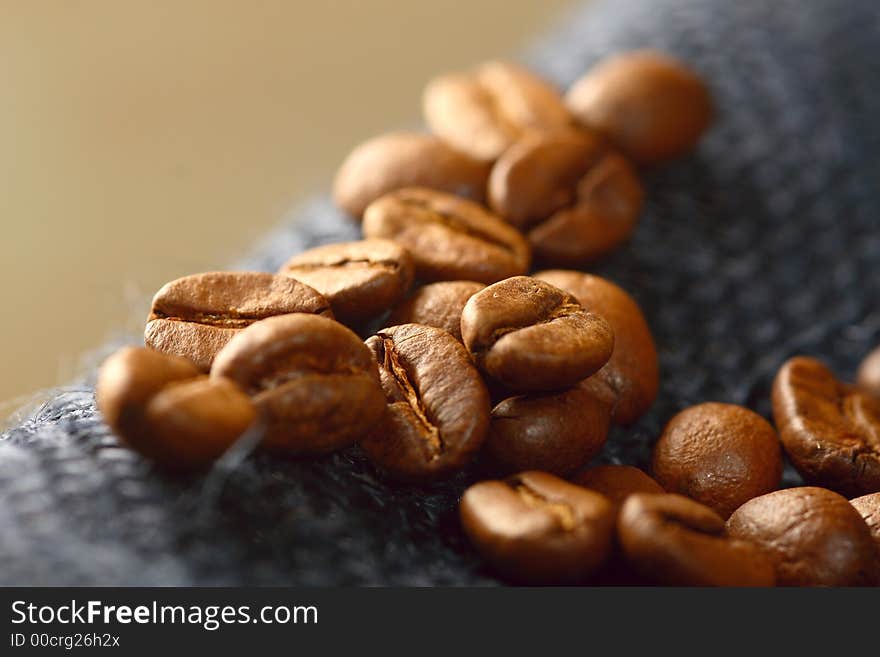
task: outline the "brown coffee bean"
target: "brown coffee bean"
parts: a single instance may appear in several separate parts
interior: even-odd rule
[[[329,303],[320,293],[305,284],[287,277],[258,272],[210,272],[188,276],[169,282],[155,294],[145,331],[145,345],[154,350],[187,358],[204,371],[208,371],[215,356],[237,332],[253,323],[270,316],[299,312],[317,314],[332,317]]]
[[[528,135],[509,148],[494,165],[489,180],[489,198],[492,209],[525,233],[532,247],[535,259],[549,264],[579,266],[601,257],[628,239],[635,228],[642,206],[644,194],[635,170],[621,155],[606,150],[598,139],[588,133],[571,130],[563,132]]]
[[[608,361],[614,346],[613,330],[605,320],[584,310],[571,295],[547,283],[520,275],[489,286],[471,297],[463,310],[461,327],[464,343],[480,369],[510,389],[518,391],[534,391],[557,390],[573,385],[594,373]]]
[[[188,360],[142,348],[128,347],[120,350],[105,361],[99,372],[96,388],[97,405],[107,423],[123,443],[164,467],[175,469],[190,469],[206,466],[228,449],[254,422],[256,413],[248,397],[231,381],[224,379],[212,380],[205,376]]]
[[[387,323],[391,326],[408,323],[417,323],[444,329],[461,342],[461,331],[460,327],[461,313],[467,301],[471,296],[485,287],[482,283],[471,281],[443,281],[423,286],[416,290],[414,294],[391,313]]]
[[[395,478],[412,481],[426,481],[448,475],[460,469],[472,459],[485,440],[489,421],[489,399],[485,386],[462,345],[452,336],[442,329],[416,324],[407,324],[384,329],[365,342],[379,366],[379,373],[387,404],[385,416],[359,443],[371,460]]]
[[[776,491],[751,500],[734,512],[727,522],[728,531],[731,536],[752,542],[765,550],[774,559],[778,584],[785,586],[848,586],[869,585],[874,581],[877,564],[875,550],[869,529],[857,510],[843,497],[827,489],[811,487],[802,487]]]
[[[456,148],[480,160],[491,161],[496,159],[521,136],[530,131],[550,131],[571,126],[572,119],[565,107],[558,91],[549,84],[518,65],[506,62],[490,61],[471,72],[447,74],[432,80],[426,88],[423,98],[423,109],[426,122],[432,131]]]
[[[652,466],[654,477],[665,490],[687,496],[711,508],[725,519],[746,501],[777,489],[782,475],[782,454],[778,436],[772,426],[760,416],[748,409],[737,405],[717,403],[703,403],[683,410],[670,420],[654,448]]]
[[[853,496],[880,491],[880,399],[839,382],[831,371],[815,358],[795,357],[786,362],[779,371],[774,382],[772,395],[774,418],[787,454],[796,468],[808,482],[827,487],[849,496]]]
[[[598,314],[608,321],[614,331],[615,343],[611,359],[592,378],[605,384],[613,394],[615,400],[612,418],[616,423],[625,425],[633,423],[649,409],[657,396],[659,385],[659,371],[657,351],[650,329],[636,301],[620,287],[600,277],[580,272],[561,270],[549,270],[536,273],[535,278],[545,281],[572,294],[585,309]]]
[[[880,397],[880,346],[871,352],[862,362],[858,370],[857,379],[858,386],[866,392],[876,397]]]
[[[609,499],[618,509],[629,496],[637,493],[664,494],[664,490],[655,480],[641,470],[633,466],[625,465],[600,465],[586,469],[571,480],[576,484],[600,493]]]
[[[713,111],[709,91],[701,79],[682,63],[664,54],[651,51],[634,51],[611,57],[599,63],[571,87],[565,98],[568,108],[583,125],[606,135],[633,159],[642,164],[652,164],[675,158],[692,149],[711,122]]]
[[[635,493],[629,496],[623,504],[617,522],[619,543],[629,564],[650,582],[672,586],[721,586],[762,587],[773,586],[775,581],[773,561],[760,548],[748,542],[726,537],[724,520],[709,508],[680,495]]]
[[[877,548],[878,552],[878,563],[880,563],[880,492],[855,498],[850,502],[854,508],[858,511],[867,525]]]
[[[423,281],[452,280],[470,280],[489,283],[526,272],[530,264],[530,247],[521,234],[505,222],[476,204],[455,196],[421,188],[406,188],[387,194],[370,205],[364,215],[363,232],[366,237],[392,239],[408,249],[414,259],[417,278]]]
[[[216,357],[211,372],[211,378],[227,377],[238,383],[252,398],[266,423],[265,447],[292,455],[322,454],[350,445],[368,431],[384,413],[385,403],[375,363],[370,352],[356,334],[336,321],[320,316],[300,313],[272,317],[253,324],[231,339]]]
[[[497,571],[513,581],[535,584],[569,583],[582,581],[599,570],[609,555],[612,542],[614,515],[611,503],[601,495],[569,483],[550,474],[532,471],[519,474],[502,481],[483,481],[468,488],[461,499],[460,514],[464,530],[479,552]]]
[[[493,408],[488,441],[484,451],[491,463],[507,473],[531,469],[545,471],[562,476],[569,475],[582,467],[600,452],[606,441],[610,422],[610,406],[595,396],[589,386],[582,382],[573,387],[557,393],[536,393],[508,398]]]
[[[324,245],[306,251],[291,258],[279,269],[279,274],[290,276],[312,287],[323,295],[330,304],[334,314],[339,322],[357,324],[381,314],[403,298],[412,283],[414,272],[413,261],[406,249],[387,239],[369,239],[359,241]]]
[[[385,194],[402,188],[417,186],[451,193],[479,202],[483,202],[488,174],[488,165],[452,148],[435,136],[426,134],[399,132],[375,137],[358,146],[349,154],[336,175],[333,192],[335,202],[351,215],[360,218],[369,204]]]

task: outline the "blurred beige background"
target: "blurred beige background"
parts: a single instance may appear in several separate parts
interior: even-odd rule
[[[417,121],[420,90],[429,76],[514,51],[559,17],[571,0],[441,0],[404,2],[389,0],[323,2],[219,0],[0,0],[0,291],[2,298],[0,417],[32,391],[69,380],[81,365],[81,355],[120,330],[141,331],[148,298],[165,281],[188,273],[224,267],[303,195],[329,186],[334,169],[352,146],[371,135]]]

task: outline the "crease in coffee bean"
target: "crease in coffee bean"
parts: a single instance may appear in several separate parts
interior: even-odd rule
[[[496,238],[495,236],[480,230],[468,224],[453,214],[439,210],[426,201],[420,199],[406,198],[401,198],[400,201],[403,205],[414,207],[427,212],[436,222],[446,226],[459,233],[474,237],[497,247],[510,254],[514,254],[514,249],[508,244]]]
[[[309,262],[299,263],[289,266],[287,269],[291,271],[300,270],[308,270],[330,268],[353,268],[382,267],[394,271],[400,269],[400,263],[392,259],[378,260],[367,258],[347,258],[339,260],[324,262]]]
[[[299,363],[302,369],[281,371],[274,374],[258,378],[246,388],[250,395],[255,396],[265,392],[271,391],[279,387],[308,376],[321,375],[325,376],[338,375],[355,375],[363,373],[361,369],[353,367],[333,368],[322,367],[315,365],[308,365],[306,360],[305,364]]]
[[[584,311],[583,307],[576,303],[564,302],[545,317],[532,323],[519,326],[503,327],[494,330],[489,337],[490,343],[477,352],[482,353],[490,349],[503,336],[525,328],[546,324],[561,318],[567,317],[573,314]]]
[[[236,329],[245,328],[264,317],[240,315],[234,313],[224,314],[202,313],[193,313],[187,316],[173,315],[168,314],[160,310],[154,310],[148,321],[161,320],[177,322],[192,323],[221,328],[227,328]]]
[[[477,85],[481,98],[485,100],[485,107],[492,118],[497,124],[498,129],[507,135],[515,135],[520,134],[521,130],[509,113],[505,111],[506,107],[505,103],[486,85],[485,81],[479,81]]]
[[[557,520],[559,525],[564,531],[569,532],[573,531],[576,526],[575,514],[572,508],[568,505],[562,502],[555,502],[548,499],[526,483],[519,479],[512,480],[512,486],[514,490],[527,506],[531,508],[545,510],[551,514]]]
[[[438,427],[430,421],[427,410],[416,387],[412,384],[405,366],[399,360],[394,339],[380,333],[383,343],[383,367],[391,374],[404,396],[419,423],[423,426],[424,431],[419,433],[425,438],[424,443],[429,454],[428,459],[432,461],[440,457],[445,449]]]
[[[258,314],[238,313],[231,310],[225,313],[206,313],[198,312],[175,315],[166,313],[160,309],[154,309],[147,321],[161,320],[188,323],[192,323],[219,328],[242,329],[247,327],[254,323],[267,318],[266,314]],[[323,306],[313,310],[314,314],[323,314],[330,311],[330,306]]]

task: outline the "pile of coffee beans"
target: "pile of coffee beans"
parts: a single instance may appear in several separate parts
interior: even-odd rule
[[[388,480],[423,486],[463,471],[478,481],[465,490],[460,503],[461,526],[489,568],[514,583],[654,583],[674,585],[863,585],[880,578],[880,352],[866,359],[856,386],[842,383],[818,361],[797,357],[781,368],[773,390],[775,427],[747,408],[721,403],[702,403],[671,418],[653,450],[652,477],[632,465],[587,466],[602,450],[612,425],[631,425],[653,405],[660,382],[655,341],[637,302],[611,281],[579,270],[625,242],[636,228],[644,197],[639,170],[686,154],[711,122],[712,106],[707,87],[688,67],[660,53],[639,50],[603,60],[564,94],[520,65],[496,61],[430,81],[422,98],[428,133],[395,133],[374,138],[355,148],[338,171],[333,191],[337,204],[362,224],[364,239],[294,253],[278,272],[208,272],[171,281],[155,294],[142,348],[127,347],[107,359],[99,374],[96,399],[105,419],[120,440],[165,469],[204,469],[246,436],[256,436],[260,450],[305,459],[356,445]],[[811,486],[779,491],[784,451]]]

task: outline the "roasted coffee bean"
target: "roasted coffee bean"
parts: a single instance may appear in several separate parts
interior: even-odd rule
[[[360,145],[349,154],[336,175],[333,191],[335,202],[350,214],[360,219],[369,204],[385,194],[402,188],[417,186],[451,193],[479,202],[483,202],[489,169],[488,165],[452,148],[434,135],[401,132],[383,135],[369,140]]]
[[[880,563],[880,493],[874,493],[851,500],[852,506],[858,511],[867,525],[872,536],[878,551],[878,563]]]
[[[470,280],[489,283],[526,272],[530,264],[530,246],[518,231],[477,204],[452,195],[421,188],[406,188],[388,194],[371,204],[364,215],[363,232],[366,237],[392,239],[408,249],[414,259],[417,278],[423,281],[452,280]]]
[[[406,324],[381,330],[365,342],[378,364],[381,382],[387,401],[387,410],[384,417],[360,443],[371,460],[395,478],[412,481],[426,481],[448,475],[460,469],[470,461],[485,441],[489,420],[489,399],[485,386],[462,345],[449,333],[437,328],[416,324]]]
[[[370,239],[360,241],[323,245],[294,256],[284,264],[278,273],[292,277],[314,288],[328,300],[335,316],[340,322],[356,324],[381,314],[403,298],[412,283],[414,272],[413,261],[406,249],[388,239]]]
[[[687,496],[711,508],[725,519],[746,501],[777,489],[782,475],[782,456],[778,435],[771,425],[760,416],[748,409],[737,405],[717,403],[703,403],[683,410],[670,420],[654,448],[652,466],[654,476],[665,490]]]
[[[675,158],[692,149],[711,122],[713,111],[709,92],[702,80],[682,63],[664,54],[651,51],[635,51],[611,57],[601,62],[573,85],[566,95],[566,104],[575,117],[586,127],[603,133],[639,163],[651,164]]]
[[[749,541],[763,548],[774,559],[778,584],[785,586],[848,586],[869,585],[875,582],[877,563],[875,549],[869,529],[857,510],[842,496],[824,488],[803,487],[776,491],[751,500],[735,511],[726,524],[731,536]]]
[[[106,360],[99,372],[96,388],[97,405],[107,423],[122,442],[162,466],[173,469],[188,469],[206,466],[221,455],[254,423],[256,413],[248,397],[231,381],[224,379],[210,379],[188,360],[143,348],[128,347],[120,350]]]
[[[512,390],[527,391],[557,390],[571,386],[594,373],[608,361],[614,346],[613,330],[603,318],[585,311],[572,295],[545,282],[520,275],[489,286],[471,297],[463,310],[461,328],[464,342],[480,369]]]
[[[862,362],[858,370],[857,380],[858,386],[868,393],[876,397],[880,397],[880,346],[869,354]]]
[[[185,277],[167,283],[155,295],[145,331],[145,342],[148,348],[189,359],[204,371],[208,371],[215,356],[237,332],[253,323],[270,316],[297,312],[317,314],[332,317],[329,302],[317,291],[305,284],[287,277],[257,272],[210,272]]]
[[[840,383],[829,369],[816,359],[805,357],[795,357],[785,363],[776,376],[772,394],[774,418],[787,454],[796,468],[809,483],[825,486],[849,496],[853,496],[880,491],[880,400],[853,387]]]
[[[363,435],[380,419],[385,409],[385,401],[379,381],[377,368],[370,352],[356,334],[336,321],[311,314],[290,314],[270,318],[253,324],[231,339],[216,357],[211,372],[211,378],[227,377],[235,381],[251,396],[266,423],[265,447],[291,455],[306,455],[327,453],[351,444]]]
[[[444,329],[452,335],[461,342],[461,313],[467,301],[471,296],[485,287],[482,283],[471,281],[444,281],[426,285],[418,289],[414,294],[391,313],[387,323],[391,326],[408,323],[417,323]]]
[[[724,520],[709,508],[680,495],[635,493],[629,496],[623,504],[617,522],[619,543],[629,564],[650,582],[672,586],[725,586],[758,587],[773,586],[775,581],[773,561],[760,548],[748,542],[730,538],[725,535]]]
[[[482,65],[472,72],[447,74],[432,80],[426,88],[423,98],[423,109],[426,122],[431,130],[456,148],[480,160],[491,161],[496,159],[523,134],[532,131],[550,131],[564,128],[572,124],[572,119],[556,89],[530,72],[512,63],[492,61]]]
[[[642,206],[644,193],[635,169],[621,155],[605,150],[597,138],[586,132],[571,131],[528,135],[509,148],[494,165],[489,181],[489,197],[491,208],[527,235],[536,260],[549,264],[579,266],[601,257],[628,239],[635,228]]]
[[[545,281],[572,294],[585,309],[598,314],[608,321],[614,331],[615,341],[613,353],[607,364],[592,378],[608,387],[615,399],[612,418],[614,422],[625,425],[633,423],[649,409],[657,396],[659,384],[659,372],[657,351],[650,329],[636,301],[620,287],[600,277],[580,272],[561,270],[548,270],[535,274],[535,278]]]
[[[625,465],[598,465],[585,470],[572,479],[573,483],[598,492],[607,497],[616,507],[620,507],[628,497],[636,493],[663,494],[664,490],[655,480],[641,470],[633,466]]]
[[[600,452],[606,441],[610,422],[610,407],[608,403],[597,398],[586,381],[561,392],[549,393],[536,393],[508,398],[493,408],[488,441],[484,451],[491,463],[506,473],[532,469],[545,471],[562,476],[569,475],[582,467]]]
[[[614,516],[612,504],[602,495],[571,484],[550,474],[532,471],[519,474],[502,481],[483,481],[468,488],[461,499],[460,514],[465,532],[481,554],[497,571],[513,581],[534,584],[569,583],[582,581],[599,570],[609,555],[612,543]]]

